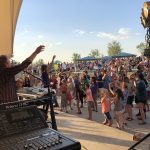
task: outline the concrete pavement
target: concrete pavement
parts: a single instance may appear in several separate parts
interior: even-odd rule
[[[134,116],[134,120],[129,122],[128,120],[127,123],[127,127],[122,131],[115,128],[115,119],[114,122],[113,127],[109,127],[101,124],[103,120],[103,116],[101,112],[101,106],[99,103],[98,109],[99,107],[99,112],[93,112],[93,121],[90,121],[85,118],[89,117],[86,115],[88,114],[86,104],[85,106],[82,110],[82,114],[78,115],[76,112],[76,106],[73,107],[74,110],[70,110],[69,113],[60,112],[58,107],[54,110],[59,113],[56,117],[57,124],[58,128],[58,130],[68,136],[77,140],[81,142],[82,148],[84,150],[126,150],[135,143],[132,138],[133,138],[133,134],[138,132],[147,134],[146,133],[150,132],[150,112],[147,113],[147,124],[142,126],[138,125],[138,120]],[[146,142],[140,145],[140,149],[146,150],[148,149],[149,150],[150,142],[150,137]],[[136,109],[134,109],[134,114],[135,114],[139,111]]]

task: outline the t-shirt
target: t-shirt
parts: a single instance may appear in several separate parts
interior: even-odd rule
[[[102,113],[105,113],[110,111],[110,108],[111,104],[109,100],[109,98],[105,97],[104,99],[103,97],[101,102],[102,108]]]
[[[86,77],[86,79],[90,80],[90,75],[87,74]]]
[[[123,109],[123,99],[121,98],[115,102],[114,105],[114,111],[122,111]]]
[[[96,80],[98,87],[99,88],[103,88],[104,86],[102,79],[102,75],[100,74],[96,79]]]
[[[90,88],[88,89],[86,89],[86,101],[93,101],[92,92]]]
[[[44,87],[48,87],[50,83],[49,81],[49,77],[47,72],[43,72],[41,76],[42,80],[42,85],[43,83]]]
[[[66,84],[62,84],[60,87],[62,93],[67,93],[67,85]]]
[[[102,81],[104,81],[103,85],[104,83],[104,88],[108,89],[109,87],[110,82],[111,84],[111,77],[107,75],[105,79]]]
[[[141,80],[137,83],[136,90],[136,102],[145,102],[147,99],[147,94],[145,82],[142,80]]]
[[[95,83],[96,84],[92,84],[91,87],[92,95],[97,95],[97,84]]]
[[[57,85],[58,83],[57,79],[50,79],[50,82],[52,89],[57,89]]]
[[[4,103],[16,101],[18,100],[17,95],[16,87],[15,76],[17,74],[21,71],[28,67],[31,63],[30,59],[26,59],[26,60],[21,63],[21,64],[14,66],[10,68],[0,68],[0,103]]]

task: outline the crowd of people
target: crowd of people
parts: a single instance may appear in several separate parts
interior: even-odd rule
[[[97,69],[101,68],[103,62],[104,64],[105,60],[103,59],[100,60],[96,60],[90,61],[92,60],[82,61],[77,61],[74,63],[70,62],[72,63],[65,62],[57,64],[56,63],[56,67],[58,71],[59,72],[64,71],[75,70],[73,71],[78,71],[83,70],[87,68],[89,70]]]
[[[56,56],[53,56],[51,63],[48,65],[42,65],[41,68],[41,75],[40,75],[44,82],[39,82],[39,85],[45,88],[48,86],[56,90],[56,96],[54,101],[57,107],[59,106],[57,100],[57,96],[61,96],[60,110],[67,113],[73,109],[73,104],[75,101],[77,113],[82,115],[82,108],[85,107],[88,109],[88,119],[93,120],[92,116],[93,111],[98,112],[100,109],[104,116],[104,120],[102,123],[105,125],[112,126],[115,117],[117,128],[122,130],[127,123],[127,121],[133,121],[134,117],[132,112],[135,107],[139,109],[139,113],[136,114],[137,119],[141,120],[138,125],[142,125],[146,124],[146,114],[149,110],[150,90],[150,64],[148,64],[148,60],[144,57],[124,58],[113,59],[108,61],[100,61],[98,65],[96,70],[92,69],[89,71],[87,67],[86,70],[81,70],[79,74],[79,72],[74,72],[70,69],[61,69],[58,73],[51,71],[54,65],[54,60]],[[23,86],[37,86],[37,83],[33,82],[33,78],[29,76],[21,80],[24,82]],[[100,100],[100,105],[98,105],[98,100]],[[101,109],[98,108],[101,107]]]

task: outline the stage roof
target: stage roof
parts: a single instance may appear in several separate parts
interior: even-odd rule
[[[0,0],[0,55],[6,55],[10,57],[13,55],[13,47],[15,31],[18,17],[20,9],[22,2],[22,0]]]

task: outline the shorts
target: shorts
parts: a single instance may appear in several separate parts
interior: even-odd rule
[[[87,103],[88,109],[94,108],[93,107],[93,101],[88,101]]]
[[[104,117],[105,116],[107,120],[112,120],[112,118],[109,112],[105,112],[107,113],[104,113]]]
[[[147,101],[139,101],[135,104],[141,103],[145,105],[147,104]]]
[[[94,100],[97,100],[98,98],[97,94],[94,94],[92,95]]]
[[[150,91],[147,91],[148,101],[150,98]]]
[[[134,98],[134,94],[133,96],[128,96],[127,100],[127,104],[132,105],[133,105]]]

